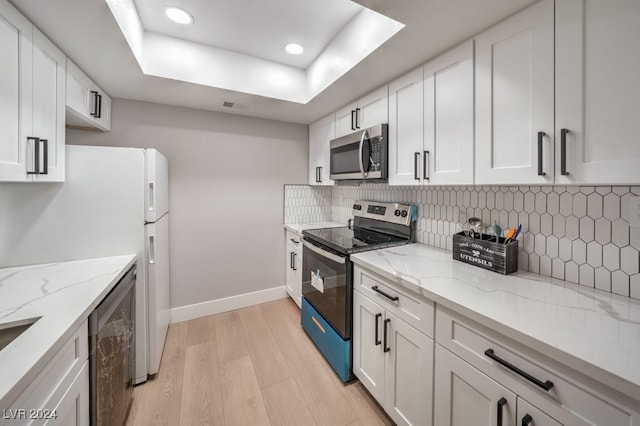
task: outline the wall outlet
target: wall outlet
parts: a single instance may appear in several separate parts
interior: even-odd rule
[[[634,227],[640,228],[640,196],[634,197],[629,197],[629,226]]]

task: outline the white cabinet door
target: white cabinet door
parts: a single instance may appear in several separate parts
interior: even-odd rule
[[[78,126],[84,126],[91,118],[91,112],[94,110],[93,99],[90,93],[91,92],[92,82],[71,60],[67,58],[66,91],[67,124]],[[82,117],[85,119],[80,121],[78,117]]]
[[[388,358],[385,368],[385,389],[384,408],[397,425],[430,425],[432,421],[433,369],[433,358],[434,342],[411,326],[394,315],[387,311],[383,331],[387,333],[383,338],[383,348]]]
[[[302,265],[302,256],[300,251],[289,244],[286,251],[287,255],[286,260],[285,284],[286,290],[289,295],[300,308],[301,306],[301,297],[302,275],[301,271]]]
[[[561,426],[563,425],[550,417],[542,411],[532,405],[522,398],[518,396],[517,403],[517,424],[523,426]]]
[[[440,426],[460,426],[477,425],[481,426],[514,425],[516,420],[516,395],[447,350],[436,344],[435,355],[435,371],[434,424]]]
[[[383,86],[357,101],[356,114],[356,121],[355,125],[356,129],[365,129],[377,125],[388,122],[388,86]]]
[[[285,264],[285,284],[286,290],[290,297],[295,300],[296,296],[295,287],[295,270],[294,272],[295,263],[294,259],[295,251],[291,249],[290,245],[287,245]]]
[[[66,124],[74,126],[96,128],[107,131],[109,131],[111,126],[111,98],[107,95],[81,70],[70,60],[67,57],[66,90]]]
[[[366,95],[357,101],[346,106],[338,110],[335,114],[335,122],[336,124],[335,137],[340,137],[354,132],[358,130],[363,129],[388,122],[388,86],[384,86]]]
[[[421,67],[396,80],[389,85],[389,124],[388,128],[389,136],[389,185],[417,185],[422,183],[423,177],[422,163],[423,149],[423,122],[424,116],[423,112],[424,102],[423,68]]]
[[[376,400],[383,403],[385,394],[385,359],[382,346],[384,313],[384,309],[359,292],[354,290],[353,309],[353,372]]]
[[[309,130],[309,184],[317,186],[330,185],[334,185],[334,181],[330,179],[330,140],[335,138],[335,116],[332,114],[310,125]]]
[[[556,3],[556,182],[563,184],[572,183],[611,184],[640,184],[640,127],[639,113],[640,86],[637,79],[640,74],[640,50],[637,45],[640,38],[640,3],[636,0],[564,0]],[[562,139],[566,142],[566,156],[562,156]]]
[[[65,118],[64,114],[66,95],[66,56],[41,33],[34,28],[33,37],[33,135],[44,141],[40,146],[46,150],[40,156],[40,170],[46,170],[46,174],[34,174],[34,181],[62,182],[65,178]],[[32,144],[28,148],[27,159],[33,159],[36,157],[29,155]]]
[[[300,236],[290,231],[285,231],[285,238],[286,253],[285,260],[285,286],[286,290],[289,295],[300,308],[301,306],[302,272],[302,255],[301,240]]]
[[[554,27],[554,0],[544,0],[535,4],[480,34],[476,38],[476,184],[538,184],[553,183],[554,179]]]
[[[464,184],[473,184],[474,178],[474,85],[473,62],[473,41],[468,41],[424,65],[424,146],[423,153],[426,170],[423,176],[425,183],[441,185]]]
[[[32,40],[33,26],[7,2],[2,1],[0,5],[0,60],[0,123],[0,181],[27,181],[26,168],[26,138],[31,136],[32,125],[31,104]]]
[[[98,91],[100,97],[98,100],[98,116],[96,119],[98,129],[99,128],[106,131],[111,131],[111,108],[112,100],[106,93],[102,92],[99,88],[95,87],[94,90]]]
[[[90,408],[89,401],[89,363],[87,360],[83,367],[62,398],[55,408],[55,416],[43,423],[48,426],[60,425],[61,426],[89,426],[89,412]]]
[[[338,110],[335,114],[335,138],[347,135],[357,130],[355,126],[356,124],[356,112],[357,104],[355,102]]]

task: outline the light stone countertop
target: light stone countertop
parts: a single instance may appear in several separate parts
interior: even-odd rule
[[[295,223],[293,224],[283,224],[284,228],[290,231],[297,233],[298,235],[302,235],[302,231],[312,229],[328,228],[343,227],[348,225],[345,223],[341,223],[330,221],[325,221],[323,222]]]
[[[419,244],[409,245],[354,254],[350,257],[354,262],[406,288],[472,319],[540,352],[602,383],[640,400],[640,301],[616,295],[527,272],[519,272],[506,276],[453,260],[451,252]]]
[[[18,320],[42,317],[0,352],[0,410],[8,409],[17,398],[71,336],[136,261],[136,255],[118,256],[0,269],[0,325]]]

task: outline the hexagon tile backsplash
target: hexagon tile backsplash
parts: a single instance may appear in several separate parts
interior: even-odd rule
[[[357,187],[312,187],[304,185],[285,185],[285,223],[305,222],[331,220],[345,223],[351,216],[351,207],[356,199],[404,202],[418,205],[417,242],[452,250],[452,234],[461,231],[459,220],[461,212],[468,217],[478,216],[486,227],[498,223],[502,228],[522,226],[522,235],[519,239],[519,268],[633,298],[640,299],[640,228],[629,227],[628,216],[629,197],[640,196],[640,186],[565,187],[561,186],[471,186],[393,187],[382,184],[367,184]]]

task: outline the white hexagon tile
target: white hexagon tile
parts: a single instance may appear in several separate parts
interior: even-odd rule
[[[284,223],[331,220],[345,223],[351,216],[353,202],[358,199],[412,203],[418,205],[417,242],[452,250],[452,235],[461,230],[459,216],[480,217],[486,227],[497,223],[503,228],[523,226],[522,235],[519,239],[519,268],[634,298],[640,299],[640,229],[628,226],[628,197],[640,196],[640,186],[565,187],[561,186],[445,186],[423,187],[393,187],[382,184],[368,184],[357,187],[311,187],[304,185],[285,185]]]

